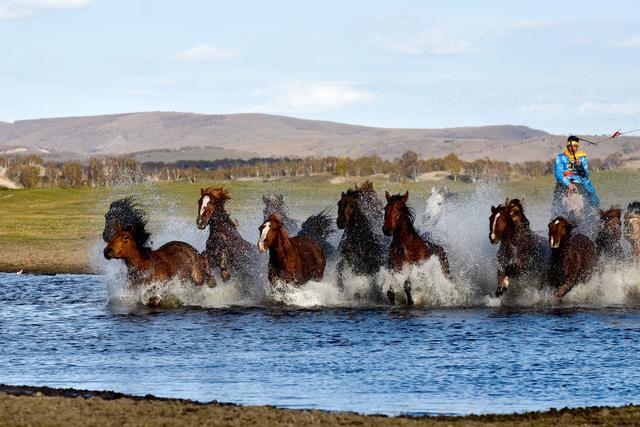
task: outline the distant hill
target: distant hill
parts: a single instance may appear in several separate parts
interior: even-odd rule
[[[53,118],[0,123],[0,154],[22,150],[53,158],[85,158],[95,155],[129,155],[140,160],[181,160],[286,156],[293,157],[318,156],[342,156],[357,157],[376,154],[384,158],[396,158],[409,149],[424,157],[441,157],[454,152],[466,161],[486,157],[498,160],[520,161],[549,159],[560,149],[565,138],[524,126],[505,125],[438,129],[404,129],[380,128],[261,114],[210,115],[172,112],[146,112],[82,117]],[[640,150],[640,139],[626,139],[623,145],[606,144],[589,153],[594,157],[603,157],[614,151],[623,149],[629,154]]]

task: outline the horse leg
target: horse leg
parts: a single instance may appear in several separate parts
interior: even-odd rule
[[[228,269],[228,266],[226,253],[222,253],[220,257],[219,264],[218,263],[219,266],[221,277],[224,282],[228,281],[230,278],[230,273]]]
[[[390,287],[387,292],[387,298],[388,298],[390,303],[393,305],[395,304],[395,293],[391,287]]]
[[[202,266],[203,281],[208,287],[212,288],[216,286],[216,281],[211,269],[210,265],[204,257],[203,257],[201,262]]]
[[[500,272],[498,272],[498,285],[495,293],[496,297],[500,297],[502,295],[506,292],[509,285],[510,284],[509,277],[506,273]]]
[[[407,305],[412,306],[414,303],[411,292],[411,280],[407,279],[404,284],[404,289],[407,299]]]

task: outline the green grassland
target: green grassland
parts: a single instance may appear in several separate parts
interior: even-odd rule
[[[356,177],[348,178],[343,183],[331,183],[329,177],[316,176],[299,179],[264,182],[250,181],[228,181],[197,183],[161,183],[119,187],[96,188],[0,190],[0,271],[14,271],[21,269],[32,272],[90,272],[88,250],[98,241],[104,224],[103,217],[111,201],[124,196],[135,195],[149,208],[151,204],[154,212],[164,212],[164,215],[150,217],[151,228],[161,227],[167,216],[172,215],[195,220],[200,188],[212,185],[222,185],[230,189],[233,198],[228,203],[228,210],[239,217],[248,213],[256,214],[262,210],[261,194],[282,192],[290,205],[311,212],[336,205],[341,192],[364,179]],[[629,201],[640,198],[640,174],[635,171],[622,169],[597,173],[592,177],[604,206],[616,204],[624,207]],[[382,178],[372,177],[373,182],[382,199],[385,190],[394,193],[410,190],[410,201],[423,200],[428,196],[431,186],[447,184],[451,190],[466,194],[473,191],[475,184],[449,181],[427,182],[390,182]],[[513,181],[499,185],[507,194],[549,204],[554,184],[552,176],[537,179]]]

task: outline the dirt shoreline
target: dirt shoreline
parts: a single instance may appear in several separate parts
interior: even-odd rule
[[[355,413],[284,409],[267,406],[243,406],[234,404],[214,402],[204,403],[181,399],[159,398],[151,395],[143,396],[133,396],[115,392],[24,386],[0,385],[0,425],[7,426],[29,425],[34,426],[78,426],[83,425],[126,426],[144,425],[185,426],[193,425],[236,426],[258,425],[263,426],[285,425],[289,426],[308,425],[337,426],[440,426],[444,425],[497,426],[534,426],[613,425],[640,426],[640,406],[596,407],[555,410],[517,414],[495,415],[399,417],[389,417],[381,415],[360,415]]]

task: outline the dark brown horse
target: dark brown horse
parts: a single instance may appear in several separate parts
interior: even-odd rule
[[[572,233],[574,226],[560,216],[549,222],[549,244],[552,249],[551,266],[549,270],[549,280],[557,289],[555,296],[559,299],[568,293],[576,284],[586,282],[591,276],[595,268],[597,260],[597,250],[595,245],[589,238],[582,234]]]
[[[345,229],[338,247],[339,260],[337,266],[338,284],[339,288],[343,289],[343,276],[345,269],[349,268],[356,275],[374,276],[384,264],[387,257],[385,248],[378,234],[375,233],[374,228],[361,205],[363,198],[361,189],[349,190],[341,194],[341,198],[338,204],[337,228]]]
[[[320,246],[313,238],[306,236],[289,237],[280,217],[276,214],[271,214],[259,228],[260,236],[258,243],[258,249],[263,253],[269,250],[269,259],[268,278],[273,285],[278,280],[300,286],[310,280],[322,280],[326,263],[326,258]]]
[[[168,242],[155,251],[146,246],[147,234],[142,227],[136,225],[123,230],[119,225],[115,225],[114,229],[116,233],[105,248],[103,252],[106,259],[120,259],[124,260],[128,273],[129,285],[135,287],[155,282],[164,282],[176,278],[183,280],[189,280],[197,285],[206,284],[211,287],[215,286],[215,280],[211,274],[205,259],[194,247],[184,242],[176,241]],[[149,305],[158,305],[160,301],[152,301]]]
[[[521,200],[507,198],[504,204],[497,206],[491,206],[491,214],[489,218],[489,239],[492,244],[500,244],[497,254],[498,272],[497,270],[498,281],[496,296],[502,295],[508,288],[511,279],[517,278],[525,274],[533,274],[542,279],[548,260],[548,250],[543,237],[537,235],[531,230],[529,221],[525,215]]]
[[[414,227],[414,214],[407,204],[409,195],[408,191],[403,195],[391,195],[385,191],[386,202],[384,218],[383,233],[388,236],[392,236],[388,254],[388,266],[396,271],[400,271],[407,265],[420,263],[434,255],[438,257],[444,274],[449,275],[449,265],[447,255],[442,247],[433,243],[423,240]],[[411,283],[408,279],[404,284],[404,288],[407,298],[407,303],[412,306],[413,300],[411,294]],[[395,303],[395,294],[391,289],[386,293],[391,303]]]
[[[595,241],[599,256],[618,261],[623,261],[623,250],[620,242],[622,235],[621,209],[613,207],[606,211],[601,209],[598,211],[600,218],[599,229]]]
[[[212,269],[218,268],[223,281],[229,280],[232,276],[237,277],[240,282],[245,285],[255,285],[260,279],[260,256],[254,245],[244,240],[238,231],[236,223],[225,210],[225,202],[230,199],[229,193],[225,188],[212,186],[201,190],[201,196],[198,201],[198,216],[196,222],[199,229],[204,229],[209,226],[210,234],[207,240],[205,254],[209,264]]]
[[[634,259],[637,264],[640,264],[640,202],[634,201],[628,205],[624,218],[624,237],[631,245]]]

